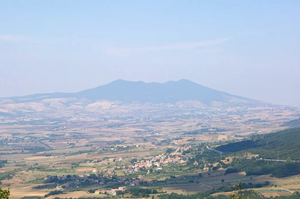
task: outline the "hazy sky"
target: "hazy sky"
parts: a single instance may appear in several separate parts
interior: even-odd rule
[[[83,90],[105,84],[117,79],[151,82],[163,82],[185,78],[209,87],[245,97],[281,104],[300,106],[300,0],[251,0],[246,1],[182,0],[114,0],[80,0],[35,0],[0,0],[0,97],[4,97],[45,92],[70,92]]]

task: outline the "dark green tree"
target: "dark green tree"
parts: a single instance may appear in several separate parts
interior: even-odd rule
[[[242,182],[240,181],[238,185],[238,190],[236,186],[233,187],[235,190],[234,194],[233,194],[229,196],[233,199],[248,199],[254,194],[253,190],[250,194],[245,194],[242,190]]]
[[[10,190],[9,189],[7,190],[3,190],[1,187],[0,190],[0,199],[8,199],[10,195]]]

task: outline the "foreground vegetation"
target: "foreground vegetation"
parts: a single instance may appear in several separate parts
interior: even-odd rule
[[[3,190],[1,187],[0,190],[0,199],[8,199],[10,195],[10,190],[9,189],[7,190]]]

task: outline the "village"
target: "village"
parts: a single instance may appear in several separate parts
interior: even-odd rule
[[[186,147],[170,148],[166,149],[174,152],[163,154],[143,157],[143,158],[138,160],[136,157],[124,157],[96,159],[86,161],[86,163],[100,163],[106,161],[114,162],[115,164],[112,168],[108,168],[101,170],[97,170],[95,167],[91,172],[87,172],[83,174],[72,175],[52,176],[47,176],[44,182],[48,184],[55,184],[57,190],[62,190],[67,189],[89,187],[98,185],[102,187],[114,187],[110,189],[102,189],[92,190],[97,194],[106,194],[115,195],[119,192],[123,192],[126,190],[126,186],[149,185],[152,184],[152,180],[145,180],[144,177],[146,175],[157,174],[163,172],[163,168],[169,164],[173,163],[176,164],[185,165],[189,161],[187,157],[181,155],[181,152],[190,149],[190,146]],[[121,171],[124,175],[118,175]],[[115,149],[114,147],[109,150]]]

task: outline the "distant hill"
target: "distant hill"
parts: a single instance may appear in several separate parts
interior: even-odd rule
[[[263,158],[269,158],[276,159],[279,154],[279,159],[286,159],[289,157],[295,160],[300,160],[300,150],[299,152],[300,144],[300,128],[295,128],[293,129],[289,129],[277,132],[264,135],[259,135],[255,136],[251,139],[233,143],[229,143],[229,144],[217,147],[217,150],[227,153],[232,153],[244,151],[248,151],[253,153],[258,154]]]
[[[158,103],[169,103],[174,104],[179,101],[192,100],[198,101],[205,105],[210,105],[214,102],[229,103],[254,104],[259,102],[257,101],[248,99],[212,89],[198,84],[185,79],[177,81],[169,81],[165,83],[146,83],[141,81],[137,82],[134,82],[122,80],[117,80],[105,85],[75,93],[60,93],[38,94],[21,97],[6,98],[14,101],[15,103],[26,102],[37,102],[45,99],[64,98],[86,99],[92,102],[99,100],[118,101],[129,103],[137,101],[143,103],[149,102],[157,104]]]
[[[233,160],[230,164],[226,165],[226,169],[225,174],[235,173],[240,172],[245,172],[247,176],[254,175],[267,175],[271,174],[272,177],[276,177],[278,178],[296,175],[300,174],[300,150],[299,152],[300,144],[300,128],[294,128],[281,131],[264,135],[257,135],[247,140],[246,140],[217,147],[216,149],[223,151],[225,156],[237,156],[237,153],[246,153],[259,154],[258,158],[233,158]],[[268,160],[273,158],[273,161]]]
[[[300,127],[300,118],[298,119],[292,120],[284,123],[280,126],[292,128]]]

